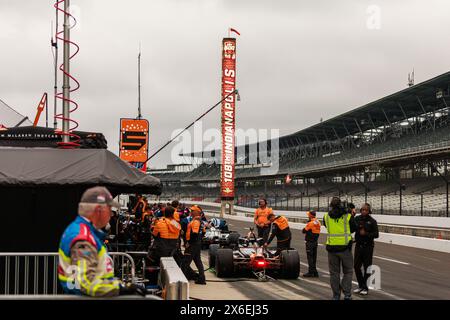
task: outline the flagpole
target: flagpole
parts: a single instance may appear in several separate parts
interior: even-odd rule
[[[138,64],[138,119],[142,119],[141,110],[141,44],[139,44]]]

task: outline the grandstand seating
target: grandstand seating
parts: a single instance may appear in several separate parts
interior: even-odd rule
[[[307,191],[306,185],[287,185],[281,186],[275,185],[267,186],[265,190],[264,186],[248,187],[237,187],[236,205],[256,207],[260,197],[266,197],[273,208],[287,210],[306,210],[310,209],[324,211],[328,210],[328,204],[333,196],[340,196],[342,200],[354,203],[357,207],[368,201],[372,206],[374,213],[381,214],[400,214],[400,192],[398,183],[374,182],[368,182],[370,190],[367,194],[367,201],[363,185],[352,183],[347,183],[331,185],[326,183],[319,183],[313,187],[310,185]],[[402,192],[402,215],[419,215],[446,216],[446,194],[441,192],[441,188],[446,188],[445,184],[440,177],[405,179],[400,182],[407,187]],[[177,198],[185,198],[194,201],[220,202],[219,194],[220,188],[208,188],[196,186],[166,188],[163,197],[168,199]],[[340,195],[336,186],[341,189]]]
[[[319,157],[287,161],[283,161],[284,157],[280,160],[280,172],[290,173],[300,171],[305,171],[315,169],[321,167],[334,166],[347,164],[350,162],[356,162],[365,158],[372,158],[372,160],[386,156],[390,153],[394,153],[400,155],[403,153],[410,153],[414,150],[426,149],[430,149],[438,145],[450,145],[450,126],[444,126],[433,131],[425,131],[415,135],[413,134],[406,135],[400,138],[393,138],[381,143],[373,143],[369,145],[358,148],[349,152],[343,152],[337,155],[326,157]]]
[[[289,160],[292,155],[289,151],[285,153],[281,152],[279,173],[283,174],[299,172],[332,166],[345,165],[369,158],[375,160],[394,153],[400,156],[403,153],[407,154],[415,150],[424,150],[431,149],[437,146],[441,146],[445,145],[450,147],[450,126],[444,126],[433,131],[425,131],[415,135],[410,134],[398,139],[391,139],[381,143],[374,143],[336,155],[327,157],[319,157]],[[220,173],[220,166],[216,164],[202,164],[193,171],[186,173],[172,173],[154,174],[164,181],[176,180],[191,181],[205,181],[218,180]],[[247,168],[243,169],[236,169],[236,174],[237,178],[245,178],[254,177],[260,174],[260,168]]]

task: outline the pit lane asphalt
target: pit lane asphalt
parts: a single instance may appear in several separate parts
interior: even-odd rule
[[[439,252],[377,242],[375,246],[373,263],[381,268],[381,290],[371,290],[368,296],[353,295],[353,299],[357,300],[404,299],[450,299],[450,254]],[[278,280],[267,282],[248,281],[230,282],[233,287],[250,299],[328,299],[332,297],[329,281],[327,253],[324,244],[326,237],[322,234],[319,239],[317,263],[320,278],[305,278],[301,276],[296,280]],[[301,274],[307,271],[307,263],[304,237],[300,230],[292,229],[293,237],[291,246],[299,251],[301,264]],[[248,233],[248,229],[253,223],[227,219],[230,230],[238,232],[242,235]],[[214,215],[214,209],[205,208],[207,213]],[[203,257],[207,262],[207,251],[203,251]],[[353,288],[356,288],[356,279],[354,275]]]

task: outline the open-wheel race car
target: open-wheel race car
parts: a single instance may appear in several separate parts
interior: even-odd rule
[[[211,245],[209,249],[209,260],[210,268],[215,268],[216,275],[220,278],[232,277],[243,271],[251,272],[260,280],[266,280],[270,277],[265,273],[273,274],[280,278],[289,279],[298,279],[300,271],[300,259],[297,249],[291,249],[283,250],[276,256],[276,248],[264,248],[262,238],[257,238],[251,229],[250,233],[245,237],[236,238],[232,237],[231,241],[235,241],[228,247],[221,247],[217,245]]]
[[[209,227],[206,231],[202,239],[202,248],[206,249],[210,247],[211,245],[215,245],[219,247],[225,247],[230,245],[231,244],[230,239],[235,239],[239,238],[239,234],[237,232],[231,231],[220,230],[220,229],[213,227]],[[229,239],[230,234],[231,238]],[[237,238],[236,237],[237,234]]]

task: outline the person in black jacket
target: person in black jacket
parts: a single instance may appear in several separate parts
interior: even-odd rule
[[[267,216],[267,219],[271,222],[272,226],[271,232],[268,239],[266,243],[264,243],[264,247],[267,247],[272,241],[276,236],[277,240],[277,250],[274,254],[274,256],[278,256],[282,250],[290,249],[291,239],[292,236],[287,218],[283,216],[276,216],[272,213]]]
[[[374,248],[374,239],[378,238],[379,234],[377,222],[371,215],[371,208],[370,204],[366,203],[361,207],[360,213],[362,213],[355,218],[355,221],[357,228],[355,235],[355,239],[356,243],[355,247],[354,268],[359,287],[352,292],[367,296],[368,290],[367,281],[370,275],[367,272],[367,268],[372,265],[373,252]],[[362,266],[364,270],[361,270]]]

